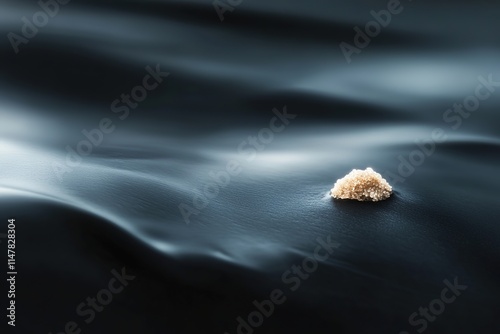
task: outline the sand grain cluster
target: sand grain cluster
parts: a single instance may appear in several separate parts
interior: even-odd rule
[[[364,170],[354,169],[342,179],[338,179],[331,190],[331,196],[336,199],[348,199],[362,201],[380,201],[389,198],[392,193],[392,188],[382,176],[371,168],[368,168]]]

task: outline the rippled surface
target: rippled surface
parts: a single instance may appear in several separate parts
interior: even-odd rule
[[[440,296],[444,281],[456,278],[468,288],[434,320],[428,322],[427,333],[497,333],[500,228],[498,222],[500,144],[499,121],[500,92],[494,91],[470,116],[451,121],[444,119],[445,111],[475,92],[479,76],[499,81],[498,4],[436,4],[426,1],[404,3],[405,9],[347,65],[338,43],[354,41],[353,27],[370,21],[369,11],[384,9],[387,3],[320,1],[252,1],[242,2],[220,22],[211,3],[203,1],[70,2],[16,55],[5,37],[1,43],[0,100],[0,204],[3,221],[12,216],[17,220],[19,281],[17,330],[21,333],[62,331],[67,321],[77,321],[84,333],[237,333],[237,316],[245,317],[255,309],[251,301],[267,299],[271,290],[282,287],[288,299],[254,333],[415,333],[418,328],[407,322],[410,315]],[[396,191],[388,201],[373,203],[334,201],[327,195],[334,182],[354,168],[370,167],[386,175]],[[106,286],[112,269],[125,266],[138,278],[88,325],[74,312],[77,305]],[[147,66],[157,66],[171,74],[123,121],[111,108],[112,102],[142,82]],[[281,274],[313,254],[319,239],[329,236],[341,246],[291,293]],[[93,152],[61,177],[55,166],[67,166],[67,146],[74,148],[85,138],[81,131],[96,128],[103,117],[111,119],[115,128]],[[212,180],[210,173],[222,171],[233,159],[241,164],[241,171],[186,222],[178,206],[193,204]],[[446,136],[403,183],[399,174],[400,156],[408,160],[420,142],[431,139],[436,127]],[[295,117],[254,155],[241,143],[259,134],[284,107]],[[21,31],[21,17],[40,10],[35,4],[15,2],[2,6],[0,25],[3,34]]]

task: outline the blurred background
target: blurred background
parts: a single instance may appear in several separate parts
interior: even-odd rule
[[[171,1],[25,1],[1,0],[0,5],[0,179],[1,234],[7,234],[7,219],[16,218],[16,327],[4,324],[7,331],[22,333],[392,333],[498,333],[500,236],[499,218],[500,107],[500,7],[496,2],[368,1],[295,0]],[[395,192],[389,200],[377,203],[333,201],[328,193],[335,181],[353,169],[371,167],[386,177]],[[286,300],[266,315],[254,304],[268,299],[277,288]],[[444,302],[442,290],[457,282],[463,286],[452,303]],[[338,245],[327,258],[318,259],[316,249],[330,242]],[[7,239],[0,237],[3,267],[7,268]],[[124,289],[114,293],[111,282],[122,282]],[[0,302],[4,311],[10,302],[5,295]],[[2,296],[9,290],[6,281],[2,280]],[[123,282],[123,269],[132,280]]]

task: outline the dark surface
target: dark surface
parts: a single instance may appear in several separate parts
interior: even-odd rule
[[[79,1],[69,2],[16,56],[6,37],[0,44],[0,233],[6,233],[7,218],[16,218],[17,285],[17,326],[6,330],[21,333],[59,333],[69,321],[77,322],[83,333],[237,333],[237,319],[255,310],[252,301],[268,299],[272,290],[283,289],[287,299],[254,333],[416,333],[420,326],[410,326],[408,317],[440,296],[446,281],[456,279],[468,288],[427,327],[425,333],[498,333],[500,259],[499,194],[500,139],[499,124],[500,88],[455,129],[443,120],[443,112],[475,92],[478,75],[500,81],[498,39],[500,6],[492,3],[435,3],[428,1],[403,2],[405,9],[347,65],[338,44],[354,40],[354,28],[371,20],[370,11],[384,9],[387,2],[293,1],[244,1],[220,22],[210,1]],[[389,200],[375,204],[333,200],[327,195],[334,182],[354,168],[372,167],[384,175],[397,174],[400,155],[407,158],[417,147],[414,140],[428,140],[436,127],[443,130],[447,136],[404,183],[390,180],[396,192]],[[74,147],[83,139],[82,130],[96,128],[103,117],[112,119],[116,129],[60,182],[53,168],[54,162],[64,164],[66,146]],[[143,81],[146,66],[157,66],[171,74],[123,122],[110,108],[111,102]],[[178,208],[181,203],[190,204],[211,180],[209,172],[223,170],[232,158],[242,163],[242,171],[186,225]],[[108,286],[114,270],[124,268],[136,278],[88,324],[75,312],[78,305]],[[318,239],[329,237],[340,245],[293,293],[281,274],[314,253]],[[252,161],[238,151],[238,145],[268,126],[275,108],[281,111],[285,105],[289,113],[297,115]],[[11,1],[0,4],[0,33],[21,32],[21,17],[39,11],[36,2]],[[2,278],[1,307],[5,310],[7,286]],[[5,240],[0,238],[1,254],[6,254]]]

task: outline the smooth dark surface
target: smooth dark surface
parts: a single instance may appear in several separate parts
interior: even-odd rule
[[[83,333],[237,333],[237,319],[255,310],[252,301],[267,299],[273,289],[283,289],[287,299],[254,333],[416,333],[420,326],[411,326],[407,319],[421,307],[427,307],[455,277],[468,288],[426,327],[425,333],[498,333],[500,258],[499,196],[500,136],[500,87],[455,129],[442,118],[446,110],[475,92],[479,76],[500,81],[499,4],[489,3],[403,1],[404,10],[348,64],[342,54],[339,42],[353,43],[354,28],[371,20],[370,11],[386,9],[387,2],[297,1],[245,0],[220,21],[211,1],[71,1],[15,55],[7,37],[0,41],[0,233],[6,233],[7,218],[16,218],[18,275],[16,328],[7,327],[3,312],[1,325],[16,333],[60,333],[68,321],[76,321]],[[384,175],[398,174],[399,155],[407,159],[421,141],[430,139],[438,127],[447,137],[403,183],[389,179],[396,191],[389,200],[375,204],[332,200],[328,194],[334,182],[352,169],[370,166]],[[81,130],[97,128],[102,118],[111,118],[116,129],[60,181],[53,164],[65,164],[66,146],[74,148],[84,137]],[[108,286],[114,270],[124,268],[136,277],[89,325],[75,312],[78,305]],[[113,101],[143,82],[147,66],[157,66],[171,74],[123,121],[110,109]],[[211,181],[210,172],[222,171],[232,159],[241,162],[242,170],[187,225],[178,207],[182,203],[190,205]],[[330,238],[340,245],[293,293],[281,274],[315,252],[318,238]],[[248,162],[249,154],[237,151],[240,144],[266,127],[283,106],[296,117]],[[0,4],[0,33],[21,32],[22,18],[40,10],[35,1],[10,1]],[[5,282],[2,278],[1,309],[6,309]],[[7,253],[5,239],[0,239],[1,254]]]

